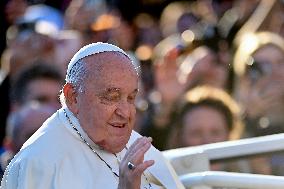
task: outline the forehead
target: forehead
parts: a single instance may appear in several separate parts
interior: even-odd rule
[[[212,107],[204,105],[202,105],[194,108],[187,112],[186,113],[184,117],[184,121],[186,122],[187,121],[191,123],[209,123],[214,120],[216,121],[216,120],[220,121],[225,119],[224,118],[223,114],[216,109]],[[210,119],[204,119],[204,117],[210,117]]]
[[[112,67],[118,68],[122,68],[135,71],[136,70],[133,63],[132,63],[130,59],[123,54],[119,52],[102,52],[104,53],[100,53],[89,56],[85,58],[84,59],[84,60],[87,64],[88,68],[93,71],[100,71],[100,72],[104,69],[109,69]]]
[[[126,84],[130,86],[136,87],[138,80],[138,75],[134,66],[129,58],[122,54],[118,52],[105,52],[90,56],[85,58],[85,61],[87,66],[89,82],[93,85],[103,87],[103,86],[120,87],[114,85],[120,85],[124,86]]]
[[[36,79],[30,82],[27,86],[27,91],[29,96],[37,95],[41,94],[42,95],[51,95],[55,94],[57,96],[61,88],[61,83],[58,81],[51,79],[42,78],[40,79]],[[48,87],[48,91],[47,89]]]

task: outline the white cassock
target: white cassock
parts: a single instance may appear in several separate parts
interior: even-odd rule
[[[46,121],[43,125],[23,146],[20,152],[16,155],[7,168],[3,177],[1,184],[1,189],[117,189],[118,183],[118,179],[110,169],[106,165],[82,140],[76,131],[72,128],[64,114],[63,109],[60,109],[51,117]],[[141,177],[141,188],[169,188],[167,189],[185,188],[178,179],[173,169],[158,150],[152,146],[145,155],[145,160],[155,159],[155,164],[146,170]],[[79,125],[78,121],[69,110],[65,108],[68,115],[73,123],[86,140],[110,166],[114,172],[119,173],[119,163],[125,155],[126,149],[123,150],[115,155],[99,149],[89,138]],[[128,148],[137,138],[141,137],[137,132],[133,131],[127,146]]]

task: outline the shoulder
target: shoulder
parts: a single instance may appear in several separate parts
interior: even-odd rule
[[[23,146],[19,153],[19,159],[26,159],[24,158],[30,159],[34,158],[37,159],[41,159],[49,161],[56,161],[61,158],[62,158],[68,154],[73,153],[69,151],[74,151],[79,144],[79,140],[75,137],[76,135],[68,130],[62,121],[61,121],[57,112],[53,115],[44,123],[40,129],[33,134]]]
[[[29,188],[31,189],[35,187],[33,186],[38,186],[38,188],[45,188],[44,184],[47,185],[47,183],[51,183],[50,180],[51,179],[55,169],[55,166],[42,159],[39,159],[35,157],[29,157],[20,155],[22,154],[17,154],[11,161],[5,171],[4,174],[1,185],[5,188],[19,188],[20,184],[23,188]],[[38,182],[39,180],[42,184],[38,184],[40,183]]]

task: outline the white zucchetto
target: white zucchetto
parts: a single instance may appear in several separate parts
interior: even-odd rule
[[[127,53],[125,51],[118,47],[114,45],[107,43],[98,42],[96,43],[92,43],[87,45],[83,47],[76,53],[68,64],[67,73],[66,75],[70,74],[70,71],[77,61],[88,56],[104,52],[119,52],[123,54],[129,58],[131,61],[131,59]]]

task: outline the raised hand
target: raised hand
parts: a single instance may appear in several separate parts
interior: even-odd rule
[[[151,146],[152,138],[142,137],[138,139],[131,145],[122,161],[121,161],[119,169],[119,182],[118,189],[139,189],[141,184],[141,177],[143,173],[146,169],[154,164],[154,160],[150,160],[144,161],[144,157],[145,153],[149,150]]]

